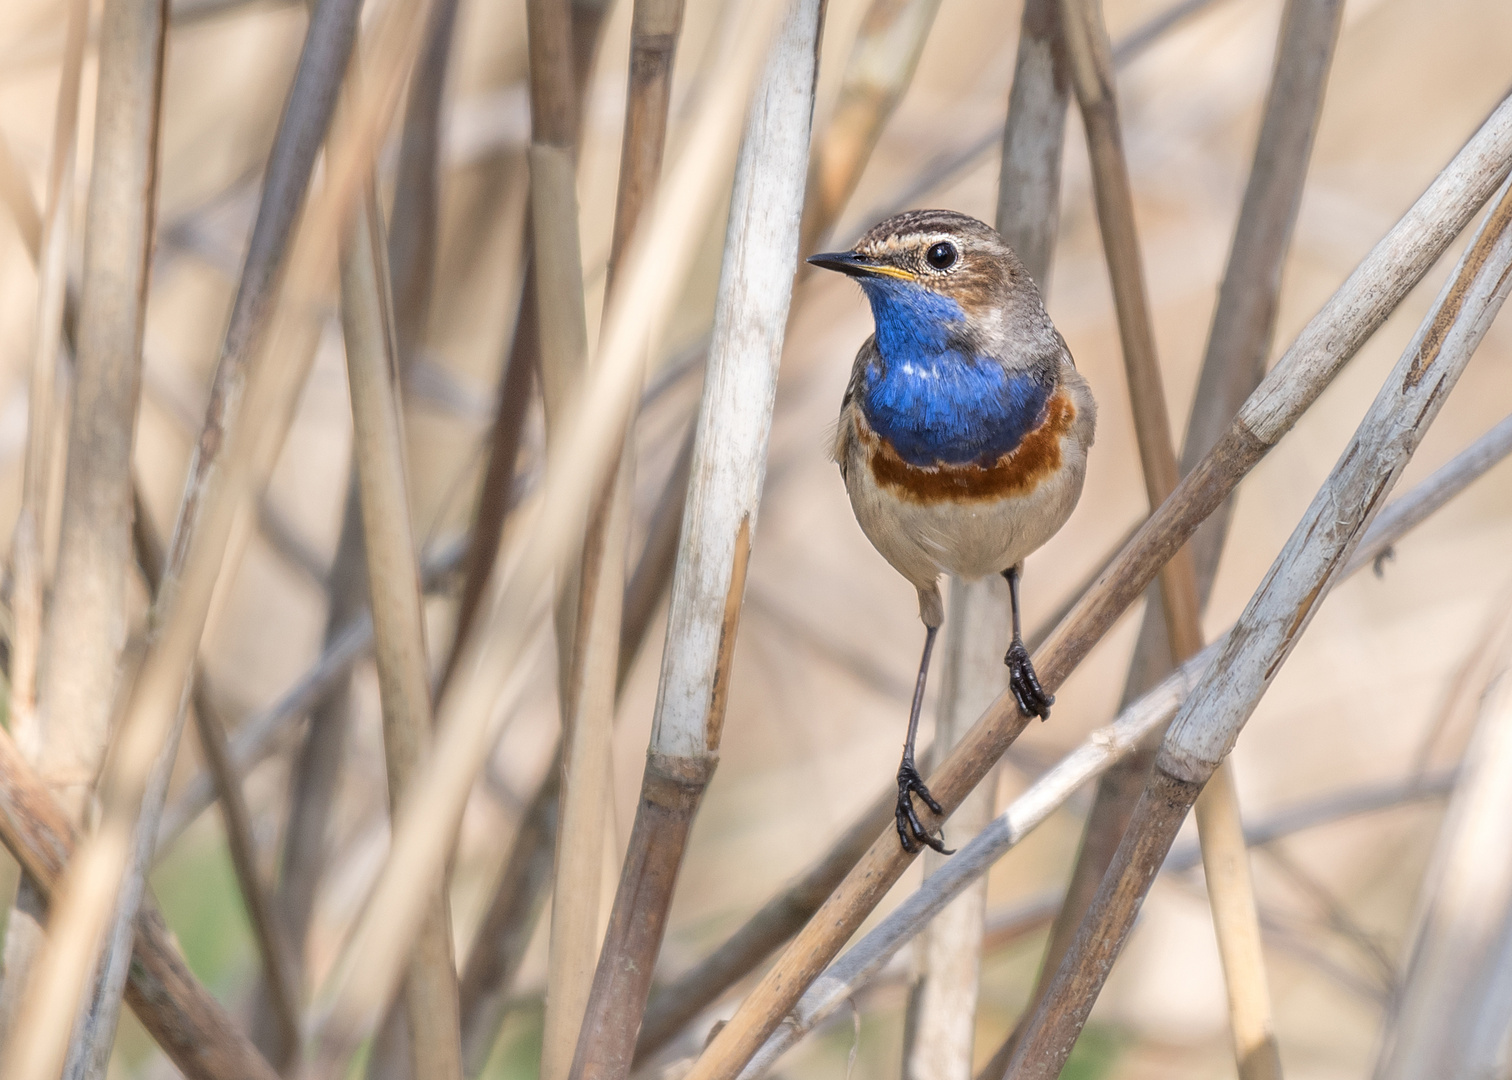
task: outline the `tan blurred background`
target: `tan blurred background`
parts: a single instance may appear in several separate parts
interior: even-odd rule
[[[850,282],[825,276],[803,286],[788,342],[719,770],[696,827],[662,960],[669,972],[692,963],[821,850],[893,775],[921,633],[912,592],[861,536],[826,450],[827,432],[870,313]],[[1331,596],[1246,730],[1234,758],[1246,818],[1255,820],[1314,796],[1411,773],[1440,700],[1512,584],[1512,467],[1502,466],[1403,542],[1380,578],[1362,574]],[[175,28],[170,38],[161,196],[136,459],[160,530],[171,522],[256,200],[257,183],[304,29],[299,5],[260,0]],[[1504,0],[1350,0],[1284,283],[1277,354],[1512,85],[1512,6]],[[418,536],[455,536],[471,514],[496,375],[515,313],[527,130],[523,5],[515,0],[463,0],[450,91],[437,304],[406,402]],[[1269,79],[1280,0],[1216,0],[1122,70],[1119,87],[1158,341],[1172,417],[1184,423]],[[1282,1055],[1293,1080],[1368,1076],[1442,803],[1427,801],[1299,833],[1254,860]],[[206,642],[209,668],[233,718],[274,700],[317,656],[325,617],[322,587],[288,552],[325,567],[333,552],[349,466],[350,424],[339,334],[333,321],[271,491],[284,551],[255,536],[223,590]],[[1029,560],[1024,594],[1031,626],[1052,610],[1146,511],[1080,125],[1073,108],[1048,306],[1102,405],[1083,501],[1062,534]],[[1233,1075],[1222,981],[1199,872],[1160,879],[1067,1077],[1200,1077]],[[1001,127],[1016,44],[1018,4],[947,0],[914,79],[834,237],[846,244],[933,160]],[[1242,488],[1207,622],[1216,632],[1237,616],[1434,297],[1458,244]],[[557,724],[550,632],[543,622],[531,675],[467,819],[454,896],[458,941],[465,946],[522,805],[545,767]],[[153,880],[195,970],[234,1010],[243,1010],[257,966],[215,814],[205,814]],[[365,665],[332,859],[311,940],[314,963],[327,963],[377,867],[388,835],[375,681]],[[10,0],[0,7],[0,131],[39,192],[48,150],[63,26],[55,0]],[[592,322],[603,285],[623,105],[629,2],[614,3],[590,94],[579,186]],[[0,536],[9,537],[19,498],[36,277],[15,228],[0,223]],[[1053,722],[1028,729],[999,777],[999,803],[1113,713],[1132,646],[1139,613],[1131,612],[1060,692]],[[783,1076],[842,1078],[858,1030],[854,1077],[897,1076],[904,986],[896,977],[862,996],[857,1027],[847,1013],[788,1057]],[[1411,485],[1512,409],[1512,329],[1494,326],[1403,481]],[[1075,800],[992,872],[989,912],[1060,885],[1073,859],[1086,799]],[[628,835],[656,686],[659,625],[625,693],[616,745],[616,838]],[[990,1054],[1028,993],[1044,937],[1036,933],[986,959],[977,1054]],[[643,415],[638,488],[642,519],[667,472],[697,395],[697,376],[680,380]],[[545,950],[539,933],[491,1069],[498,1077],[533,1076]],[[991,219],[998,176],[996,148],[918,201]],[[822,125],[866,0],[830,0],[815,124]],[[713,229],[665,351],[675,353],[708,325],[723,227]],[[271,874],[287,775],[283,756],[255,772],[248,790]],[[693,94],[719,5],[691,2],[678,61],[674,113]],[[127,1020],[113,1073],[122,1077],[173,1075]],[[1165,9],[1170,0],[1107,0],[1113,40]],[[452,605],[437,599],[430,608],[433,652],[447,643]],[[86,62],[84,153],[95,92]],[[180,773],[194,769],[198,748],[186,739]],[[539,460],[538,417],[523,468]],[[1343,934],[1325,895],[1356,925]]]

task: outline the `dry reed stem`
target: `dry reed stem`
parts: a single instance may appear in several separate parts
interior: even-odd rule
[[[1373,1075],[1378,1080],[1423,1076],[1466,1078],[1496,1074],[1502,1042],[1512,1020],[1512,1000],[1506,978],[1507,924],[1512,915],[1512,877],[1503,854],[1512,849],[1508,803],[1512,781],[1512,646],[1506,640],[1475,691],[1480,698],[1478,717],[1419,895],[1407,956],[1407,974],[1396,1005],[1383,1020],[1381,1050]]]
[[[136,937],[127,999],[143,1025],[189,1080],[275,1080],[276,1075],[213,997],[191,974],[159,913],[145,904],[134,922]],[[0,838],[49,900],[55,893],[75,846],[74,828],[68,816],[28,764],[9,735],[0,730]]]
[[[781,351],[796,260],[823,6],[816,0],[794,2],[775,38],[748,116],[735,175],[710,351],[698,421],[688,499],[668,621],[667,642],[641,797],[572,1069],[573,1080],[627,1077],[692,819],[717,762],[750,548],[754,534]]]
[[[45,221],[37,212],[26,177],[5,147],[5,187],[11,211],[38,265],[38,295],[28,405],[27,440],[20,508],[12,537],[12,629],[8,668],[10,725],[29,758],[36,763],[44,751],[44,737],[35,715],[39,661],[42,654],[48,538],[52,536],[56,509],[55,412],[58,393],[55,377],[61,348],[74,203],[73,199],[81,73],[89,10],[84,0],[75,0],[67,8],[64,48],[45,195]],[[16,1021],[28,969],[42,943],[41,900],[33,883],[23,875],[8,915],[2,969],[7,977],[0,985],[0,1045]]]
[[[433,293],[439,224],[442,149],[443,105],[459,0],[435,0],[425,34],[425,41],[410,82],[401,137],[388,233],[388,262],[393,283],[394,317],[399,364],[402,371],[412,362],[425,337]]]
[[[571,976],[547,986],[547,1037],[542,1054],[542,1076],[556,1080],[572,1069],[572,1057],[582,1039],[602,933],[601,906],[605,828],[612,800],[612,735],[617,697],[628,538],[633,499],[634,457],[628,422],[620,433],[615,467],[605,488],[595,496],[588,515],[581,557],[574,582],[576,603],[566,681],[566,718],[562,765],[564,777],[557,841],[551,931],[552,975],[557,974],[559,954]],[[659,182],[667,130],[673,60],[683,16],[683,0],[636,0],[632,14],[629,81],[616,208],[606,286],[607,303],[613,303],[618,267]],[[642,356],[632,377],[638,386],[644,381]],[[536,234],[536,251],[547,238]]]
[[[59,791],[76,820],[81,818],[108,739],[126,631],[126,587],[131,565],[131,464],[141,367],[141,350],[155,213],[166,3],[117,1],[106,6],[100,29],[100,69],[92,167],[86,216],[84,271],[56,572],[38,666],[37,767]],[[75,1025],[61,1013],[53,1046],[34,1058],[25,1051],[49,1047],[46,1038],[30,1041],[31,1000],[24,1002],[14,1033],[14,1067],[19,1071],[62,1068],[66,1077],[103,1075],[103,1061],[91,1068],[91,1059],[108,1058],[126,975],[124,962],[102,969],[100,999]],[[56,331],[39,327],[41,341],[35,371],[55,367],[66,283],[66,250],[43,253],[42,269],[65,280],[42,283],[44,317],[59,316]],[[14,976],[31,988],[54,947],[51,942]],[[46,453],[39,448],[36,507],[46,506]],[[53,396],[52,370],[40,376],[37,401]],[[48,198],[67,199],[72,194],[59,187]],[[47,519],[39,515],[31,523],[39,535]],[[51,427],[45,426],[36,436],[50,443]],[[49,240],[67,243],[60,229]],[[70,17],[70,35],[79,31]]]
[[[225,726],[200,667],[193,673],[190,698],[203,755],[214,782],[215,795],[221,808],[228,849],[269,990],[274,1013],[287,1041],[298,1043],[301,982],[269,889],[265,886],[260,873],[251,817],[227,741]],[[139,569],[150,596],[158,593],[166,556],[146,506],[137,493],[134,498],[133,535]]]
[[[589,993],[599,938],[606,813],[611,786],[611,747],[612,699],[606,710],[595,700],[583,714],[575,648],[579,633],[581,574],[576,567],[558,577],[556,619],[560,695],[564,734],[562,807],[558,827],[543,1038],[540,1072],[543,1080],[565,1080]],[[588,351],[576,185],[577,91],[574,77],[571,13],[568,0],[531,0],[526,4],[529,45],[532,138],[529,150],[532,266],[534,270],[540,374],[548,441],[557,435],[583,389]],[[581,629],[597,637],[603,627]]]
[[[53,1051],[61,1052],[71,1013],[106,928],[108,911],[118,896],[124,910],[140,896],[140,871],[123,883],[136,846],[138,871],[144,869],[157,821],[145,821],[140,845],[132,842],[148,794],[162,796],[188,678],[237,512],[249,492],[259,491],[287,426],[314,351],[315,327],[304,310],[280,318],[252,383],[241,393],[214,399],[222,409],[221,443],[201,442],[200,451],[220,450],[208,469],[195,471],[209,480],[201,486],[192,476],[181,521],[194,523],[180,532],[163,591],[160,629],[134,686],[102,784],[100,825],[82,845],[59,889],[49,942],[32,977],[30,1007],[37,1021],[22,1031],[13,1051],[27,1066],[18,1077],[44,1080]],[[328,158],[327,186],[308,211],[283,292],[302,299],[317,297],[331,268],[337,231],[347,207],[357,195],[396,99],[418,36],[414,23],[425,16],[424,0],[399,0],[383,11],[371,32],[373,81],[354,103],[347,131]],[[267,422],[254,433],[235,421],[243,412]]]
[[[875,977],[897,951],[928,927],[931,919],[976,882],[981,881],[996,862],[1059,809],[1087,783],[1127,760],[1167,725],[1222,646],[1226,633],[1137,699],[1124,706],[1112,722],[1088,735],[1077,748],[1048,770],[914,892],[817,978],[741,1073],[741,1080],[757,1080],[786,1052]],[[1370,566],[1420,522],[1512,451],[1498,426],[1380,513],[1340,574],[1341,580]],[[1441,786],[1417,782],[1348,793],[1285,814],[1245,832],[1246,845],[1266,843],[1299,828],[1442,791]],[[1200,854],[1175,853],[1165,863],[1166,870],[1188,869],[1198,861]],[[1495,457],[1486,454],[1488,444],[1501,450]],[[1473,473],[1465,466],[1478,463]]]
[[[372,190],[354,215],[342,257],[342,307],[358,475],[383,721],[390,807],[397,808],[407,792],[431,741],[432,717],[422,595],[411,523],[404,446],[396,384],[397,361],[385,244],[375,195]],[[445,873],[435,880],[404,983],[414,1077],[461,1080],[457,988]]]
[[[483,1072],[508,1009],[508,995],[549,892],[555,849],[554,842],[558,821],[561,773],[553,754],[553,764],[526,811],[514,835],[488,909],[479,926],[459,983],[464,1070],[468,1077],[477,1077]]]
[[[1145,523],[1034,657],[1043,685],[1052,693],[1206,516],[1285,433],[1434,262],[1507,173],[1512,142],[1512,101],[1504,101],[1422,196],[1309,323],[1250,399],[1218,445]],[[893,835],[882,835],[696,1062],[687,1080],[733,1077],[910,862]],[[980,720],[955,753],[927,781],[947,813],[987,772],[1028,721],[1005,694]]]
[[[817,250],[849,200],[885,126],[911,82],[941,0],[872,0],[861,22],[847,62],[838,99],[822,139],[817,143],[811,160],[799,246],[801,254]]]
[[[355,664],[370,654],[373,642],[373,628],[370,614],[364,610],[320,655],[314,664],[273,704],[243,721],[229,741],[230,762],[236,774],[242,778],[273,753],[302,717],[349,674]],[[215,780],[205,771],[184,780],[177,801],[167,807],[161,819],[154,859],[159,861],[176,840],[216,800]],[[465,546],[460,541],[441,545],[422,562],[422,584],[428,593],[441,590],[460,564]]]
[[[519,675],[514,666],[530,632],[527,621],[553,568],[572,558],[573,540],[612,455],[614,433],[622,429],[637,394],[632,373],[645,342],[661,333],[734,150],[738,124],[765,50],[777,4],[770,2],[741,9],[742,33],[732,41],[719,77],[697,108],[682,155],[658,194],[655,212],[631,246],[621,286],[607,313],[604,343],[583,398],[552,445],[544,492],[512,545],[507,572],[496,584],[487,631],[467,646],[453,693],[443,701],[439,740],[407,807],[399,814],[390,855],[320,999],[330,1003],[321,1034],[319,1074],[328,1075],[369,1025],[395,974],[392,945],[409,941],[420,913],[416,885],[445,862],[469,789],[497,732],[490,713],[500,691]]]
[[[1288,4],[1278,39],[1276,61],[1257,146],[1215,312],[1183,448],[1183,471],[1189,471],[1214,445],[1263,374],[1273,332],[1282,267],[1295,221],[1337,31],[1340,6],[1332,0]],[[1061,914],[1057,917],[1031,1002],[1037,1000],[1065,953],[1122,836],[1156,752],[1153,743],[1124,759],[1100,780]],[[1151,593],[1123,698],[1127,702],[1149,688],[1171,665],[1160,595]],[[1201,602],[1210,593],[1233,500],[1225,500],[1197,531],[1191,543]],[[995,1080],[1003,1073],[1012,1050],[1012,1035],[980,1074]]]
[[[1016,1079],[1057,1076],[1125,939],[1154,874],[1199,791],[1231,749],[1240,730],[1356,546],[1499,309],[1512,282],[1512,187],[1504,185],[1498,200],[1336,465],[1213,662],[1171,725],[1129,829],[1068,954],[1016,1050],[1008,1075]]]
[[[1145,485],[1152,509],[1169,496],[1180,475],[1154,342],[1126,157],[1123,150],[1110,46],[1101,16],[1101,0],[1063,0],[1061,7],[1067,53],[1088,139],[1097,209],[1114,295]],[[1269,990],[1237,796],[1229,767],[1222,764],[1199,801],[1197,818],[1202,841],[1209,896],[1229,1000],[1231,1028],[1241,1080],[1279,1080],[1282,1072],[1269,1001]],[[1200,593],[1190,549],[1185,547],[1162,569],[1160,594],[1171,660],[1182,663],[1202,648]]]

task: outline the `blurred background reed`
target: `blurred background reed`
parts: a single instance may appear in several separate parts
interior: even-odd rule
[[[1278,1046],[1292,1078],[1370,1076],[1406,1001],[1413,941],[1465,887],[1455,867],[1509,861],[1505,835],[1456,836],[1445,813],[1467,746],[1482,754],[1512,713],[1482,693],[1510,668],[1512,467],[1499,466],[1331,597],[1262,702],[1231,762],[1246,825],[1277,827],[1250,855]],[[277,727],[243,781],[241,853],[205,797],[216,750],[192,724],[174,765],[151,890],[191,969],[273,1062],[291,1046],[263,968],[281,948],[303,1006],[330,975],[386,857],[393,763],[371,650],[292,709],[278,707],[367,604],[350,496],[355,440],[335,275],[326,288],[281,303],[314,311],[314,362],[265,494],[250,512],[208,610],[194,707],[231,733]],[[532,379],[516,326],[529,250],[531,153],[574,144],[585,342],[598,343],[614,230],[632,37],[632,1],[571,4],[581,99],[561,132],[544,132],[524,0],[436,2],[415,85],[402,94],[376,154],[376,203],[386,223],[396,336],[386,357],[398,370],[409,525],[430,587],[422,608],[431,674],[445,670],[475,553],[464,555],[501,414],[519,422],[512,480],[492,495],[526,508],[540,488],[550,416],[550,331],[540,335],[544,377]],[[919,642],[910,592],[855,526],[826,443],[869,313],[848,281],[799,275],[788,326],[717,771],[693,825],[657,969],[666,980],[690,969],[847,829],[892,774]],[[156,203],[132,468],[148,533],[170,535],[310,12],[291,0],[172,0],[167,21]],[[1122,131],[1166,404],[1178,433],[1188,416],[1274,63],[1281,0],[1106,0]],[[1003,124],[1019,46],[1020,4],[829,0],[824,13],[812,129],[841,183],[812,174],[802,252],[847,245],[880,216],[908,206],[940,206],[995,220]],[[1500,0],[1347,0],[1279,296],[1273,360],[1477,128],[1512,83],[1512,8]],[[29,414],[60,82],[68,73],[70,11],[85,12],[76,166],[64,172],[69,322],[82,276],[102,37],[102,4],[9,0],[0,19],[0,536],[11,537],[26,496]],[[656,350],[631,440],[628,536],[626,626],[645,620],[641,646],[622,656],[597,911],[588,887],[586,919],[604,924],[630,836],[658,684],[666,604],[654,556],[676,527],[725,237],[723,208],[704,229]],[[1025,621],[1042,628],[1148,512],[1081,117],[1072,98],[1047,305],[1102,406],[1084,497],[1066,528],[1028,562]],[[1223,974],[1189,822],[1063,1076],[1132,1078],[1230,1076],[1235,1068]],[[450,922],[467,1031],[468,967],[506,861],[531,829],[555,831],[537,792],[557,771],[563,680],[550,610],[537,609],[499,737],[467,802],[450,873]],[[1461,238],[1240,490],[1203,624],[1211,639],[1239,615],[1459,257]],[[989,873],[973,1063],[987,1063],[1028,1001],[1091,799],[1084,788]],[[537,885],[498,950],[510,979],[489,989],[462,1066],[492,1078],[535,1077],[541,1068],[553,920]],[[904,1016],[918,961],[906,948],[854,1001],[780,1062],[780,1076],[904,1076]],[[1053,722],[1029,727],[988,785],[997,810],[1116,712],[1140,622],[1128,613],[1059,691]],[[1512,334],[1494,325],[1401,483],[1405,492],[1512,411]],[[740,3],[688,3],[676,41],[666,140],[670,169],[726,60]],[[868,98],[842,88],[854,49],[881,25],[905,39],[891,85]],[[112,1078],[178,1075],[136,1018],[124,1013],[108,1061]],[[134,673],[147,646],[148,584],[129,575],[123,672]],[[678,1068],[740,997],[729,994],[646,1069]],[[15,678],[24,554],[8,552],[7,635]],[[55,466],[51,516],[37,531],[44,580],[53,573],[63,472]],[[0,894],[14,896],[18,865],[0,852]],[[404,1057],[387,1028],[368,1055]],[[307,714],[339,734],[323,743],[306,737]],[[910,868],[878,915],[920,884]]]

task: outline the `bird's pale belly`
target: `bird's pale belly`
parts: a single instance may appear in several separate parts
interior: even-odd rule
[[[968,466],[922,469],[902,463],[856,412],[850,414],[854,426],[847,450],[846,486],[860,526],[879,552],[916,587],[927,588],[942,571],[973,579],[1000,572],[1020,562],[1062,527],[1077,503],[1085,474],[1086,449],[1075,421],[1077,411],[1068,396],[1058,395],[1047,421],[1016,451],[989,467]]]

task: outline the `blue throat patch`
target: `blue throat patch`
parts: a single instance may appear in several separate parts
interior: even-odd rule
[[[873,309],[877,344],[883,363],[872,362],[863,374],[859,403],[872,429],[888,440],[905,463],[925,467],[943,464],[989,463],[1014,449],[1041,420],[1050,391],[1030,374],[1011,372],[995,359],[966,353],[950,343],[950,324],[964,322],[967,317],[957,301],[895,278],[864,278],[861,282]]]

